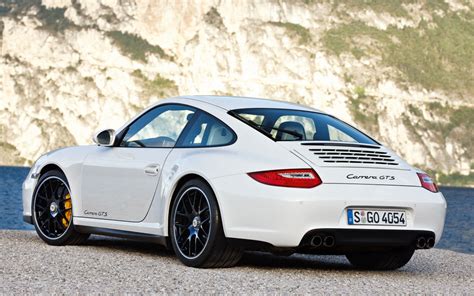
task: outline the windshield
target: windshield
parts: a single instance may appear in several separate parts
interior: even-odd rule
[[[366,135],[349,125],[331,116],[324,114],[315,112],[295,110],[260,108],[254,108],[252,109],[241,109],[230,111],[230,114],[233,115],[276,141],[323,141],[360,143],[377,145],[378,143]]]

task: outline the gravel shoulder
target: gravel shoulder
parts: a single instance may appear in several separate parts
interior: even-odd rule
[[[157,245],[99,236],[93,236],[85,245],[79,246],[53,247],[43,243],[32,231],[20,231],[0,230],[0,294],[49,293],[204,293],[234,293],[259,294],[263,293],[358,294],[366,293],[472,294],[474,290],[474,255],[460,253],[438,249],[417,251],[411,261],[402,269],[390,272],[378,272],[362,271],[352,268],[343,256],[311,256],[295,255],[288,257],[281,257],[260,253],[247,253],[237,267],[225,269],[196,269],[185,267],[175,258],[173,253]]]

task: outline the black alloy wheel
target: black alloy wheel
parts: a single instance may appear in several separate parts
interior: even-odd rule
[[[201,254],[208,242],[211,229],[210,219],[211,215],[209,202],[207,197],[203,191],[197,187],[190,187],[180,196],[178,201],[174,219],[174,229],[176,241],[181,255],[189,259],[197,258]]]
[[[176,255],[185,265],[193,267],[229,267],[235,265],[240,259],[242,255],[241,249],[230,244],[225,237],[222,226],[222,222],[216,198],[212,190],[207,183],[199,179],[194,179],[187,182],[179,188],[171,208],[169,229],[171,244]]]
[[[71,195],[68,183],[63,173],[55,170],[46,173],[40,177],[33,196],[32,211],[33,219],[35,228],[39,236],[46,242],[53,245],[76,244],[80,243],[86,240],[89,235],[76,232],[73,226],[72,203]]]

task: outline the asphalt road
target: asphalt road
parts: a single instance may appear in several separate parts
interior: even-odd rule
[[[93,236],[86,245],[80,246],[55,247],[46,245],[32,231],[0,231],[0,294],[49,293],[69,294],[74,293],[193,293],[259,294],[263,293],[358,294],[378,293],[457,294],[474,294],[474,255],[465,254],[437,249],[416,252],[410,263],[400,270],[388,272],[374,272],[357,270],[351,267],[344,256],[309,256],[295,255],[288,257],[281,257],[260,253],[247,253],[237,267],[225,269],[196,269],[185,267],[174,257],[173,253],[156,245],[98,236]]]

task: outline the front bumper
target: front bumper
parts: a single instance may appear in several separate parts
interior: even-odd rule
[[[23,215],[23,220],[24,222],[29,224],[33,224],[32,216],[30,215]]]
[[[212,180],[212,184],[217,196],[222,217],[225,237],[264,242],[277,247],[298,247],[308,232],[319,229],[333,229],[353,231],[360,230],[428,231],[434,234],[437,243],[440,239],[443,231],[446,211],[446,201],[441,193],[432,193],[421,187],[343,184],[323,184],[313,189],[300,189],[269,186],[256,182],[246,175],[235,175]],[[407,226],[360,226],[348,225],[346,209],[351,207],[386,209],[404,209],[407,214]]]
[[[23,213],[23,217],[27,217],[31,217],[32,215],[31,208],[32,210],[32,198],[34,190],[38,180],[30,177],[29,173],[25,180],[22,184],[22,195]],[[25,218],[24,219],[24,221],[31,224],[31,223],[25,220]]]

